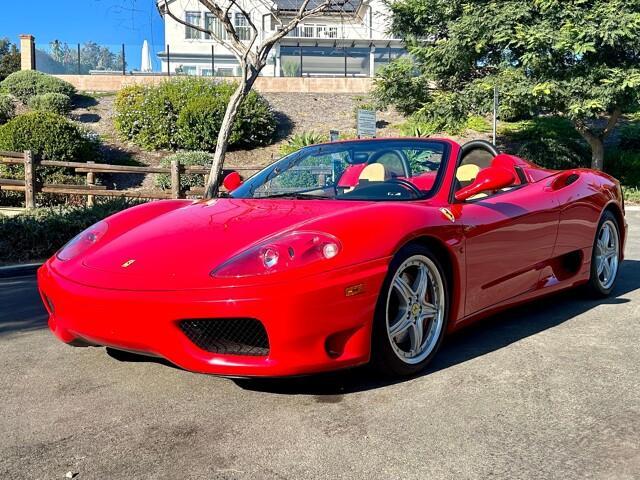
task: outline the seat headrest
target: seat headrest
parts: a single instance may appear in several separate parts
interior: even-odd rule
[[[372,163],[374,164],[367,165],[359,175],[359,181],[364,180],[371,182],[383,182],[387,179],[386,172],[384,165],[379,163]]]
[[[460,182],[469,182],[474,181],[480,171],[480,167],[474,164],[467,164],[459,167],[456,171],[456,179]]]

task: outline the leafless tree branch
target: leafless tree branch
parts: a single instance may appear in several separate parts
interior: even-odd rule
[[[171,11],[168,4],[168,0],[165,0],[164,3],[165,7],[165,11],[169,17],[178,23],[210,36],[216,41],[232,52],[237,57],[242,54],[242,50],[237,50],[237,46],[230,43],[223,38],[216,34],[215,32],[189,22],[180,18]]]

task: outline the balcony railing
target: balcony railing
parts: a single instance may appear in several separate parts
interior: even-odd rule
[[[338,27],[333,26],[307,25],[302,25],[293,29],[287,36],[292,37],[301,38],[334,39],[338,39]]]

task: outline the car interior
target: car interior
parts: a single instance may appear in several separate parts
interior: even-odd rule
[[[380,182],[401,178],[408,179],[421,190],[427,190],[433,186],[436,172],[426,172],[420,175],[412,177],[409,164],[402,154],[393,150],[383,150],[372,155],[361,163],[351,166],[359,169],[359,174],[355,178],[351,175],[344,176],[340,186],[344,188],[343,192],[348,193],[369,183]],[[480,140],[474,140],[462,146],[456,171],[456,181],[454,192],[473,183],[481,170],[491,167],[513,169],[516,177],[515,184],[500,191],[507,191],[527,181],[521,169],[509,156],[502,155],[494,145],[488,142]],[[480,199],[489,196],[493,192],[486,192],[473,196],[470,200]]]

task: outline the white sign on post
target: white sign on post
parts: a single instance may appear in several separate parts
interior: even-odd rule
[[[358,137],[363,137],[367,136],[376,137],[376,112],[372,110],[359,109],[357,115],[357,133]]]

